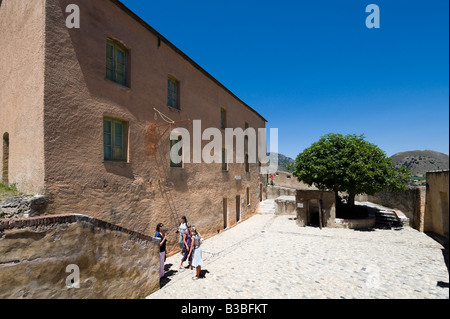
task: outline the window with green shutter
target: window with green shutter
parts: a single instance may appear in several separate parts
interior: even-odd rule
[[[168,78],[168,88],[167,101],[167,105],[176,109],[180,109],[179,96],[179,81],[174,78],[170,76]]]
[[[108,118],[104,118],[103,122],[104,134],[104,160],[109,161],[126,161],[126,154],[125,150],[126,138],[126,131],[127,127],[126,122],[121,121],[116,119]]]
[[[125,86],[127,85],[127,60],[128,52],[123,46],[116,42],[108,39],[107,41],[106,56],[106,77],[107,79],[122,85]]]

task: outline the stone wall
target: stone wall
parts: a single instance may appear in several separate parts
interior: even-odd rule
[[[320,220],[322,217],[322,225],[325,227],[335,227],[336,213],[334,192],[330,191],[308,190],[297,190],[296,195],[296,203],[297,225],[304,227],[316,222],[320,224]],[[320,206],[319,201],[322,201],[322,214],[320,214]]]
[[[356,196],[356,201],[367,202],[371,202],[377,204],[403,212],[410,221],[410,226],[420,231],[423,231],[423,221],[425,209],[425,203],[426,187],[415,187],[413,188],[409,188],[403,192],[395,192],[383,191],[378,193],[373,196],[369,195],[360,195]]]
[[[58,215],[58,216],[0,220],[0,299],[8,298],[13,299],[113,299],[144,298],[159,289],[159,240],[83,215]],[[65,281],[73,273],[65,271],[69,265],[77,265],[80,270],[80,288],[68,288]]]
[[[296,189],[284,187],[277,186],[267,185],[265,189],[266,195],[265,199],[275,199],[281,196],[295,196],[296,194]]]
[[[48,200],[44,196],[40,195],[34,196],[19,196],[8,198],[4,201],[0,201],[0,219],[14,218],[33,217],[44,215],[48,205]]]
[[[295,195],[293,196],[281,196],[277,198],[274,200],[275,204],[275,214],[278,215],[296,215],[296,197]]]
[[[424,220],[424,231],[428,231],[433,232],[442,236],[446,236],[448,241],[449,231],[449,171],[443,171],[439,172],[431,172],[427,173],[427,183],[426,204]]]
[[[273,174],[273,186],[277,186],[282,187],[296,189],[317,189],[314,187],[310,187],[306,184],[302,182],[298,181],[298,180],[292,173],[279,171],[275,174]],[[269,182],[270,184],[270,180],[269,178]]]

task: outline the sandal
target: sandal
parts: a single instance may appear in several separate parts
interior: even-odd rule
[[[198,280],[199,278],[195,276],[191,278],[193,279],[191,280]]]

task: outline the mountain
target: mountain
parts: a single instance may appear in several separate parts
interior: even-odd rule
[[[282,154],[278,153],[278,161],[279,170],[282,171],[286,172],[290,172],[291,171],[287,169],[286,164],[294,164],[295,162],[295,160]],[[269,158],[272,158],[277,155],[277,153],[270,153],[268,154]]]
[[[432,171],[449,169],[449,155],[442,153],[430,150],[421,151],[418,150],[414,151],[410,151],[398,153],[392,156],[391,158],[396,168],[400,168],[403,166],[405,166],[412,172],[413,176],[411,183],[413,185],[424,185],[425,181],[426,173]]]

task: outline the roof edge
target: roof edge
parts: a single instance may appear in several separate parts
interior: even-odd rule
[[[237,96],[219,81],[199,65],[167,39],[136,14],[126,6],[122,2],[118,0],[109,0],[114,4],[151,32],[167,45],[180,55],[197,69],[222,88],[233,97],[258,116],[267,123],[268,121],[264,117]]]

